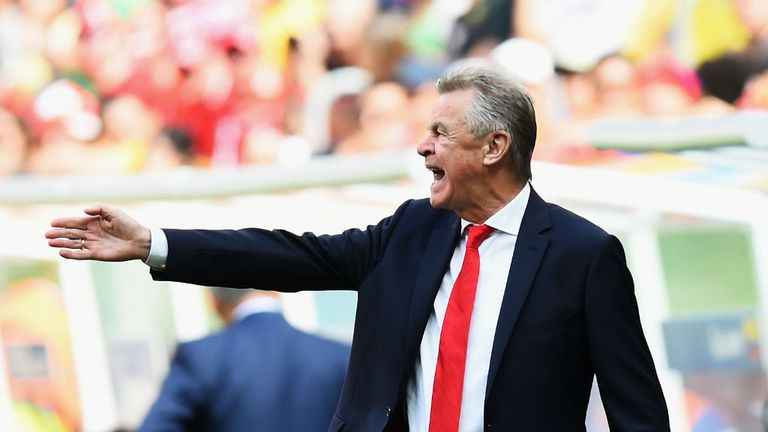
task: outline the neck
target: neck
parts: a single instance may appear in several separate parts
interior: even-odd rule
[[[223,305],[219,310],[220,315],[228,326],[237,321],[237,316],[236,311],[239,306],[248,301],[259,298],[266,298],[279,299],[279,294],[272,291],[267,291],[255,290],[242,297],[241,300],[235,305]]]
[[[486,183],[492,186],[482,194],[477,196],[482,198],[472,207],[456,213],[463,219],[476,224],[482,224],[493,215],[515,198],[525,186],[526,182],[515,181],[513,182],[500,182],[496,183],[492,182]]]

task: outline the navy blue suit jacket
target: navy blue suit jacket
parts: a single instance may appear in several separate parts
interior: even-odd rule
[[[280,314],[265,312],[250,315],[219,333],[199,340],[180,344],[176,351],[168,374],[158,397],[139,430],[143,432],[176,431],[195,431],[240,432],[247,431],[298,432],[325,431],[331,419],[339,397],[348,361],[349,349],[347,345],[308,334],[291,327]]]
[[[521,225],[509,273],[493,343],[485,402],[485,431],[582,431],[591,387],[595,373],[612,430],[624,431],[668,431],[668,412],[639,319],[633,283],[620,242],[590,222],[558,206],[546,203],[533,190]],[[220,231],[195,230],[191,231],[166,230],[170,250],[165,271],[152,273],[155,278],[234,287],[253,287],[258,280],[267,288],[289,291],[346,289],[358,291],[358,302],[350,363],[343,390],[330,431],[382,431],[404,404],[405,393],[434,299],[460,234],[459,217],[451,211],[433,209],[426,199],[404,202],[393,215],[364,230],[349,230],[339,235],[321,236],[255,229]]]

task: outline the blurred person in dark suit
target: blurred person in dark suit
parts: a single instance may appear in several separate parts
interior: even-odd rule
[[[596,375],[611,430],[629,431],[670,431],[667,407],[641,324],[632,279],[620,241],[590,222],[558,206],[545,202],[530,185],[532,156],[537,134],[536,116],[530,94],[503,70],[484,65],[449,69],[437,84],[438,93],[425,139],[416,147],[433,179],[429,199],[407,200],[389,217],[364,229],[351,229],[337,235],[293,234],[283,230],[183,230],[146,228],[120,210],[98,205],[85,210],[86,216],[55,219],[46,236],[63,258],[114,261],[143,259],[155,279],[246,288],[267,286],[286,291],[347,289],[359,293],[349,370],[330,431],[360,432],[389,431],[431,432],[504,431],[583,431],[591,387]]]
[[[143,432],[162,431],[251,431],[298,432],[325,431],[334,413],[347,367],[349,349],[348,345],[299,331],[288,324],[281,314],[278,294],[270,291],[240,290],[224,288],[212,288],[215,308],[228,327],[221,332],[195,341],[179,344],[168,374],[160,392],[139,430]]]

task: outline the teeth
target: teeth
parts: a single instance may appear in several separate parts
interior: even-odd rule
[[[432,167],[428,167],[429,171],[431,171],[433,175],[433,179],[436,181],[442,179],[445,174],[443,170],[438,168]]]

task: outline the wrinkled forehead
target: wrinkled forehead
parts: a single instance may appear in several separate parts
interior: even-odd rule
[[[438,95],[433,106],[431,121],[433,123],[439,122],[445,124],[464,124],[467,110],[472,106],[475,89],[462,90],[449,92]]]

